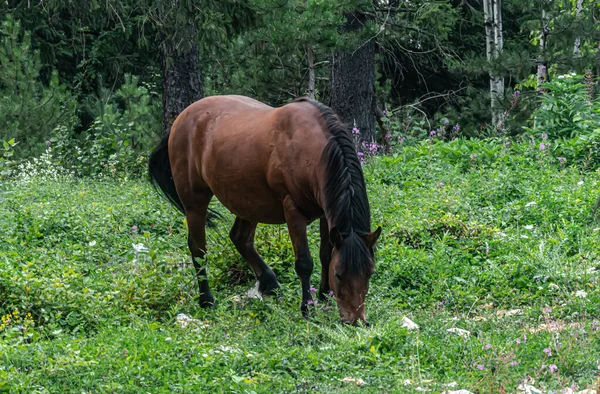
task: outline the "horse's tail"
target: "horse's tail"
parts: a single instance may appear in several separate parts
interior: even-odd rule
[[[185,214],[185,210],[176,190],[175,184],[173,179],[168,151],[168,146],[169,134],[165,135],[156,148],[150,154],[148,166],[148,173],[150,181],[156,189],[160,189],[163,195],[181,212]],[[209,207],[206,222],[208,227],[215,228],[216,226],[215,219],[222,217],[219,213]]]

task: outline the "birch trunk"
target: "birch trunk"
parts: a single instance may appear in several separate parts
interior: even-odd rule
[[[486,40],[486,56],[491,67],[493,62],[499,58],[502,52],[503,46],[501,9],[501,0],[483,0],[485,22]],[[493,127],[499,127],[503,121],[502,100],[504,96],[504,78],[491,68],[489,73],[490,81],[490,101],[492,120]]]
[[[308,92],[310,99],[315,100],[315,75],[314,56],[312,46],[308,46],[307,53],[308,68],[309,74],[308,88]]]
[[[540,41],[540,54],[538,58],[537,79],[537,88],[538,92],[543,92],[542,83],[546,82],[548,78],[547,70],[546,61],[545,57],[547,44],[548,26],[549,20],[547,15],[546,10],[542,10],[542,27]]]
[[[575,39],[573,51],[573,56],[577,59],[580,55],[581,39],[578,35]],[[580,17],[581,11],[582,13],[583,4],[583,0],[577,0],[576,11],[576,21],[578,21]]]

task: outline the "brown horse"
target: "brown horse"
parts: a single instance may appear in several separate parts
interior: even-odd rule
[[[266,296],[274,294],[280,288],[274,273],[258,254],[254,246],[255,229],[258,223],[287,224],[295,255],[295,269],[302,285],[301,311],[306,315],[311,298],[310,281],[313,265],[307,240],[307,225],[320,217],[320,258],[322,266],[319,294],[322,299],[332,290],[335,295],[343,322],[354,323],[365,320],[365,298],[374,269],[373,247],[381,232],[381,227],[370,233],[370,211],[363,174],[350,131],[329,108],[317,102],[301,98],[279,108],[273,108],[253,99],[241,96],[216,96],[202,99],[186,108],[176,119],[170,132],[150,155],[149,172],[152,181],[157,184],[170,201],[186,215],[188,226],[188,243],[199,281],[201,306],[211,306],[214,302],[206,277],[206,271],[197,260],[204,258],[206,245],[205,227],[216,214],[207,207],[213,195],[237,217],[229,235],[237,250],[250,265],[259,281],[259,291]]]

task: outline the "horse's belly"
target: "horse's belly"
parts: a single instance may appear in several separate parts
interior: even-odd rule
[[[235,176],[229,177],[221,175],[215,182],[209,182],[209,186],[216,197],[227,209],[240,218],[253,222],[271,224],[280,224],[285,223],[285,217],[282,202],[273,192],[267,184],[265,179],[253,178],[248,176],[238,179]]]

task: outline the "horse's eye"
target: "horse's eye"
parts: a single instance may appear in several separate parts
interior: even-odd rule
[[[340,274],[336,272],[335,275],[335,277],[339,280],[341,280],[342,279],[341,274]]]

